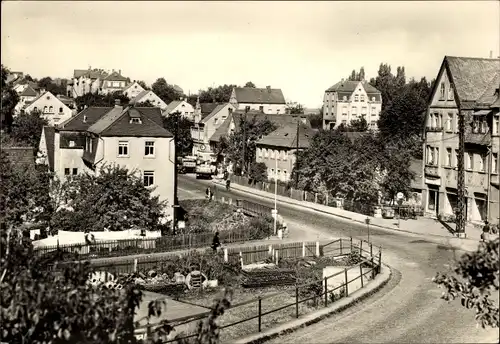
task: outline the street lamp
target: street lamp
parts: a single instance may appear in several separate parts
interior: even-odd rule
[[[278,216],[277,207],[277,179],[278,161],[277,154],[275,154],[275,186],[274,205],[274,233],[276,236],[277,232],[277,214]]]
[[[368,216],[365,220],[365,222],[367,225],[368,241],[369,244],[370,240],[370,219]]]
[[[303,118],[301,114],[297,114],[299,115],[292,115],[292,118],[297,118],[296,138],[296,144],[295,163],[296,167],[295,180],[295,187],[298,187],[299,177],[299,160],[298,156],[299,146],[299,138],[300,122],[302,118]]]

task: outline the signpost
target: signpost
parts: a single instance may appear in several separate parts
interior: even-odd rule
[[[404,198],[404,194],[402,192],[398,192],[396,198],[397,196],[398,208],[398,228],[400,228],[400,208],[403,202]]]

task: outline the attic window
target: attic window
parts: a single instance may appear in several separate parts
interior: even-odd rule
[[[46,99],[49,100],[50,100],[50,96],[47,96]]]
[[[140,118],[135,117],[130,119],[130,123],[141,124],[142,124],[142,122]]]
[[[71,141],[73,140],[69,141],[69,147],[75,147],[75,141]]]
[[[83,117],[83,123],[86,123],[87,121],[87,117],[85,114]]]

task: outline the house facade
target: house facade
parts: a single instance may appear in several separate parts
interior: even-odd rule
[[[105,95],[110,94],[117,92],[123,92],[128,84],[128,79],[121,75],[121,70],[117,71],[113,71],[103,79],[98,93]]]
[[[300,150],[308,148],[310,140],[316,132],[304,123],[299,122],[298,127],[299,134],[297,136],[297,118],[294,123],[290,123],[278,128],[278,129],[257,141],[256,146],[256,163],[264,163],[267,167],[267,172],[268,178],[273,180],[277,179],[284,182],[290,181],[293,168],[295,164],[297,148]]]
[[[432,94],[426,117],[424,152],[424,169],[423,198],[426,213],[431,216],[444,215],[453,215],[458,203],[457,181],[458,177],[459,139],[460,132],[459,123],[459,116],[463,116],[465,125],[464,138],[464,151],[466,214],[466,221],[480,223],[488,220],[492,223],[498,223],[500,214],[498,177],[499,173],[498,154],[500,141],[499,130],[498,90],[500,83],[500,59],[489,59],[446,56],[441,65]]]
[[[42,117],[48,121],[49,125],[53,126],[62,123],[67,120],[71,118],[73,114],[73,110],[65,104],[57,97],[48,91],[46,91],[33,100],[30,104],[25,107],[24,111],[28,113],[40,111]]]
[[[187,102],[187,98],[184,99],[171,101],[164,110],[163,113],[164,116],[167,116],[176,112],[180,112],[182,116],[186,118],[191,121],[194,121],[194,107],[190,104]]]
[[[106,94],[125,90],[129,80],[121,75],[121,70],[117,71],[113,70],[109,72],[102,69],[93,69],[89,66],[89,70],[84,70],[78,69],[74,70],[73,78],[67,82],[67,96],[69,97],[76,98],[84,95],[88,93],[93,93]]]
[[[231,103],[236,110],[245,111],[259,111],[268,114],[286,114],[288,107],[287,105],[281,89],[272,89],[269,85],[265,88],[260,88],[238,87],[233,88],[229,103]]]
[[[136,81],[134,81],[128,85],[123,91],[123,94],[129,98],[129,99],[133,99],[134,98],[142,92],[146,90]]]
[[[214,153],[210,145],[210,139],[221,125],[227,120],[234,110],[234,106],[228,103],[218,105],[210,114],[203,118],[201,118],[201,106],[198,99],[198,101],[195,107],[195,122],[191,130],[191,136],[193,143],[192,155],[197,157],[199,153]]]
[[[370,130],[377,130],[377,125],[382,106],[382,99],[381,92],[365,81],[346,81],[342,80],[325,91],[323,103],[323,129],[328,130],[333,129],[342,124],[348,125],[353,121],[364,117],[368,124]]]
[[[160,108],[140,108],[130,107],[124,108],[118,104],[113,107],[90,107],[84,110],[62,125],[57,127],[44,127],[39,149],[44,157],[43,163],[47,164],[57,177],[63,179],[70,175],[75,175],[86,172],[91,173],[99,173],[100,167],[106,164],[116,164],[140,174],[145,187],[155,187],[153,194],[159,196],[160,200],[166,200],[169,205],[163,210],[167,216],[173,216],[174,192],[174,164],[175,148],[173,135],[162,127],[162,117]]]
[[[141,92],[135,97],[130,100],[130,104],[138,104],[146,102],[148,102],[152,105],[156,107],[158,107],[163,111],[167,108],[167,104],[158,96],[151,90],[145,90]]]
[[[32,88],[31,86],[27,85],[23,89],[23,91],[19,93],[19,100],[14,109],[15,114],[19,114],[20,113],[39,96],[39,93]]]

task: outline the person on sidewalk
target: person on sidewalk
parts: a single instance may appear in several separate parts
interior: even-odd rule
[[[210,187],[207,187],[206,190],[206,199],[209,201],[211,201],[211,191]]]
[[[214,251],[215,253],[219,247],[221,247],[220,239],[219,238],[219,232],[216,232],[213,239],[212,248]]]
[[[481,240],[484,241],[489,240],[489,236],[491,232],[491,229],[488,221],[486,219],[484,222],[483,231],[481,235]]]

